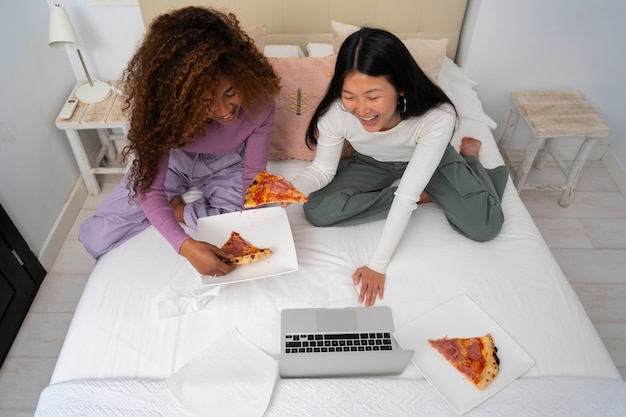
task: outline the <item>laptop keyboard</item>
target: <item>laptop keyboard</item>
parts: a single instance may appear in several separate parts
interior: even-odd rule
[[[285,353],[316,353],[339,352],[380,351],[392,350],[391,334],[388,332],[372,332],[368,333],[324,333],[302,334],[285,334]]]

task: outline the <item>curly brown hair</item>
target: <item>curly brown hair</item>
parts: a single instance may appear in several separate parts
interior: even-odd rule
[[[279,80],[268,61],[241,28],[235,15],[201,7],[185,7],[159,16],[152,22],[142,42],[124,70],[122,78],[130,124],[128,135],[129,144],[124,153],[125,158],[131,154],[133,159],[129,174],[129,196],[133,198],[146,192],[150,187],[157,172],[158,160],[164,151],[186,145],[195,135],[203,132],[203,126],[207,121],[206,110],[212,103],[205,100],[207,96],[214,96],[218,79],[222,76],[228,76],[235,84],[243,109],[254,112],[256,103],[265,102],[279,92]]]

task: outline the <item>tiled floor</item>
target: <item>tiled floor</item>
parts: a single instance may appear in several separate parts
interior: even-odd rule
[[[559,192],[543,191],[522,191],[522,197],[557,260],[575,289],[624,378],[626,373],[626,199],[619,191],[600,161],[589,161],[582,172],[577,193],[569,208],[561,208],[557,203]],[[19,417],[32,416],[41,390],[47,385],[79,297],[94,263],[77,240],[77,226],[71,232],[56,262],[44,281],[8,357],[0,370],[0,417]],[[114,187],[116,180],[110,176],[105,178],[103,186],[104,194],[87,199],[77,221],[77,225],[97,207],[105,194]],[[546,167],[543,171],[532,171],[528,182],[538,182],[553,177],[560,181],[560,173],[556,167]]]

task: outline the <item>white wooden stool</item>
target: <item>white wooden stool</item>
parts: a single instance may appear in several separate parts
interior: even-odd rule
[[[549,90],[547,91],[515,91],[511,93],[512,104],[506,128],[498,144],[501,153],[510,169],[518,194],[522,189],[563,190],[559,200],[561,206],[566,207],[570,204],[579,176],[592,148],[598,140],[609,136],[611,130],[577,90]],[[520,113],[534,136],[526,147],[524,156],[516,169],[507,151],[507,145],[516,127]],[[550,157],[553,159],[566,178],[563,184],[525,184],[526,179],[533,163],[535,168],[542,169]],[[556,138],[584,139],[574,159],[569,168],[557,150]],[[543,151],[539,152],[543,144]],[[535,160],[538,153],[539,157]]]

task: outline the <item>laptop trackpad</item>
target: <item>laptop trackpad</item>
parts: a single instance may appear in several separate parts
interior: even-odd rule
[[[356,311],[349,309],[344,310],[340,309],[322,310],[317,311],[318,331],[355,331],[357,327]]]

